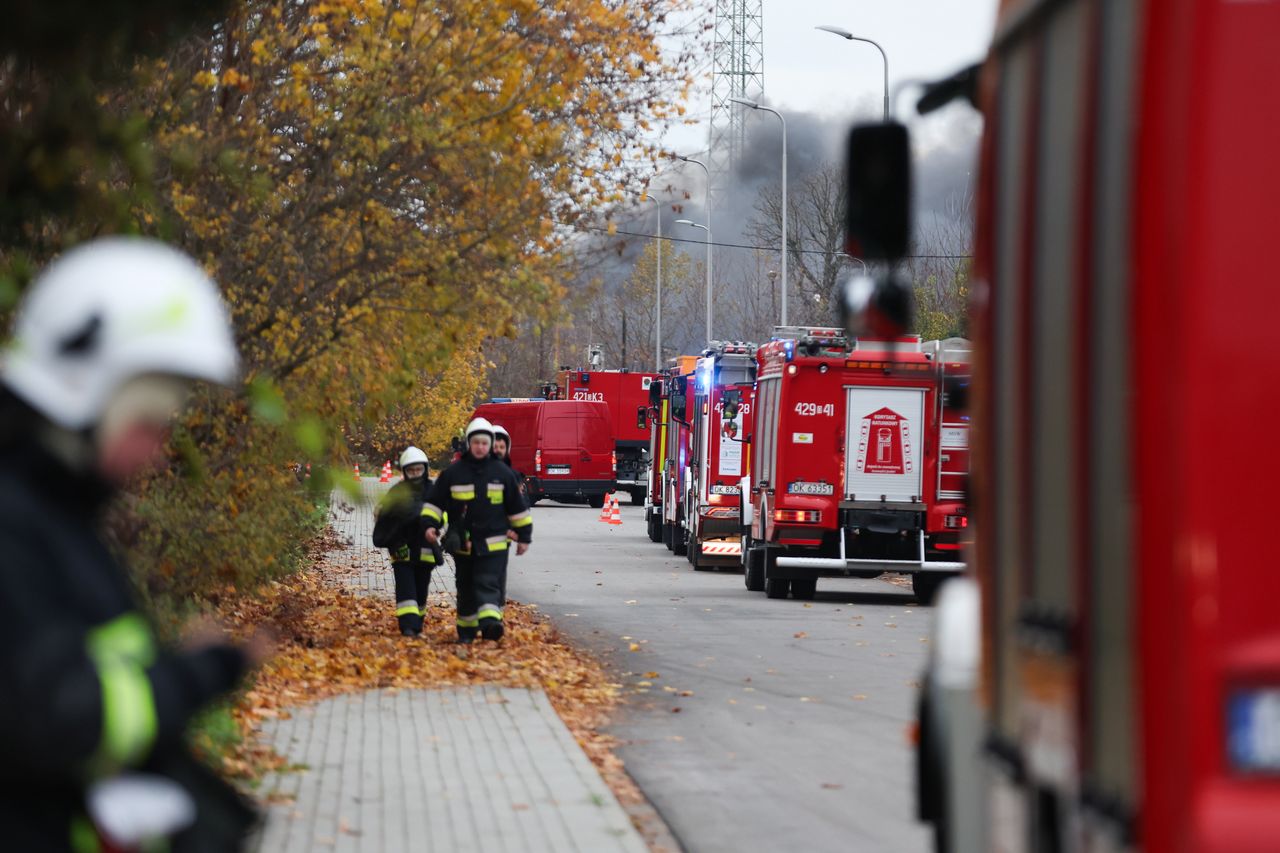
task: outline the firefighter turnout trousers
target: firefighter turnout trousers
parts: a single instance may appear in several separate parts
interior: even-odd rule
[[[397,621],[402,634],[420,634],[423,628],[432,571],[436,565],[436,557],[429,548],[422,548],[417,562],[411,559],[408,546],[396,551],[392,563],[395,591]]]
[[[460,553],[455,555],[457,598],[457,628],[459,640],[466,642],[474,641],[478,632],[487,639],[500,639],[503,633],[503,620],[509,551],[505,550],[491,553]]]

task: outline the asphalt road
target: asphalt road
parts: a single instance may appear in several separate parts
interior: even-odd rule
[[[622,504],[623,526],[600,524],[597,510],[541,502],[535,509],[535,544],[525,556],[510,560],[509,595],[539,605],[565,634],[592,649],[615,670],[627,700],[611,731],[625,744],[618,751],[634,778],[689,853],[717,851],[925,851],[927,831],[913,819],[912,756],[906,737],[931,630],[931,612],[916,605],[909,591],[882,580],[820,580],[816,601],[772,600],[745,590],[740,572],[700,572],[646,537],[642,509]]]

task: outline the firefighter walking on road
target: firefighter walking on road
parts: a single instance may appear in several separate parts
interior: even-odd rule
[[[432,570],[442,562],[443,553],[439,546],[426,545],[419,534],[420,516],[431,482],[427,472],[428,456],[417,447],[411,446],[400,455],[399,464],[403,479],[389,490],[378,504],[372,538],[375,547],[386,548],[390,554],[395,581],[396,615],[401,635],[418,636],[422,633]]]
[[[515,532],[517,555],[525,554],[532,539],[532,516],[521,495],[513,469],[491,455],[494,427],[484,418],[477,418],[466,427],[464,455],[438,477],[421,512],[425,541],[434,546],[439,540],[446,516],[450,521],[445,547],[454,554],[456,570],[458,642],[473,643],[478,634],[488,640],[500,640],[504,634],[503,614],[510,540],[509,533]]]

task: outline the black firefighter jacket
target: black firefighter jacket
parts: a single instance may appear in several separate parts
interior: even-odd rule
[[[530,543],[532,539],[532,517],[520,491],[516,475],[509,465],[491,456],[478,460],[468,454],[448,467],[436,481],[422,510],[423,527],[437,529],[442,526],[446,513],[451,527],[462,533],[459,552],[480,555],[505,551],[509,544],[508,531],[515,529],[519,542]]]
[[[372,536],[373,546],[387,549],[393,562],[404,562],[415,563],[421,561],[433,566],[443,564],[443,555],[438,546],[433,549],[424,543],[420,534],[420,522],[423,505],[431,486],[430,477],[424,476],[416,480],[404,479],[392,486],[379,502]]]
[[[110,493],[100,482],[74,474],[31,439],[12,439],[0,446],[0,691],[0,832],[5,850],[93,850],[94,833],[86,817],[85,793],[90,783],[126,772],[152,773],[180,783],[196,804],[197,823],[174,840],[169,850],[235,851],[255,820],[252,810],[233,790],[195,760],[183,742],[184,734],[196,713],[235,686],[246,666],[242,652],[228,645],[186,652],[159,649],[150,626],[137,610],[126,574],[96,534],[99,510]]]

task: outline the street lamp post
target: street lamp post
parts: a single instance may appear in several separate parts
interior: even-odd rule
[[[655,245],[656,249],[655,298],[655,372],[661,373],[662,369],[662,355],[661,351],[662,335],[661,325],[662,317],[662,252],[663,248],[661,226],[662,204],[660,200],[646,194],[644,201],[651,201],[655,203],[656,223]]]
[[[887,123],[890,118],[889,73],[887,55],[879,43],[870,39],[856,36],[844,29],[829,25],[819,25],[816,29],[831,33],[847,40],[864,42],[872,45],[878,49],[882,56],[884,72],[883,119]]]
[[[710,197],[711,182],[711,178],[708,166],[705,162],[688,156],[677,155],[677,159],[701,167],[704,172],[706,180],[704,195],[705,218],[707,227],[711,229],[712,225],[711,196]]]
[[[782,280],[781,303],[781,325],[787,326],[788,259],[787,220],[788,197],[787,192],[787,134],[785,117],[778,111],[755,102],[737,98],[729,98],[732,102],[752,109],[771,113],[778,117],[782,126],[782,159],[781,214],[782,248],[781,271]]]
[[[713,238],[711,229],[706,225],[700,224],[687,219],[679,219],[674,223],[701,229],[706,232],[707,261],[706,266],[706,334],[708,345],[712,340],[712,312],[713,308],[712,295],[713,278],[712,273],[712,260]]]

